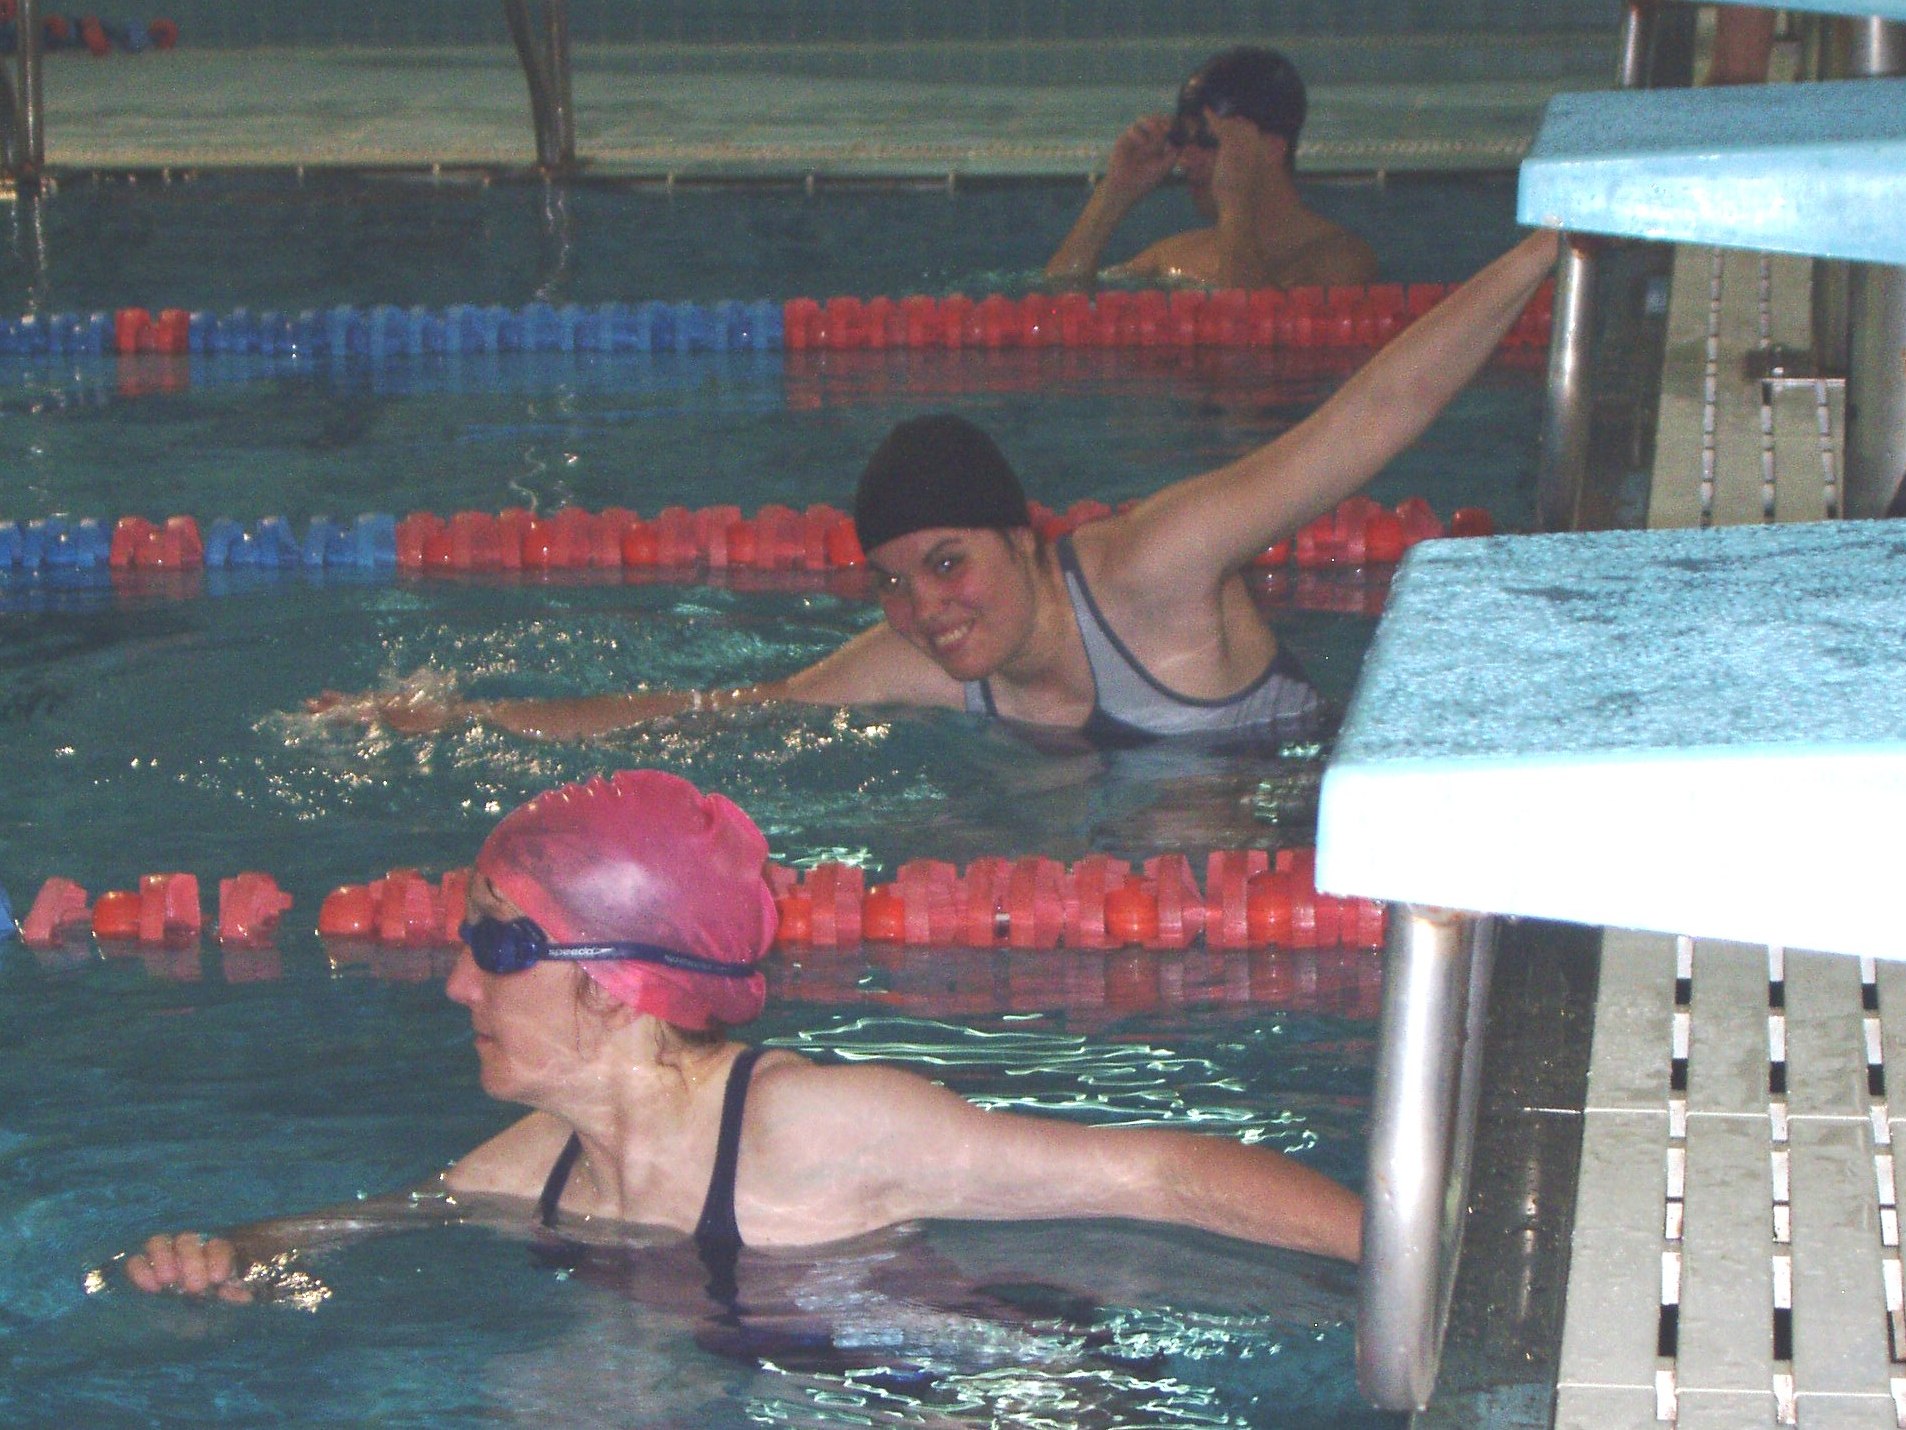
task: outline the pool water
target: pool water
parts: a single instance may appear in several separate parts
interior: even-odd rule
[[[314,1313],[82,1294],[83,1272],[162,1227],[227,1225],[417,1183],[513,1116],[477,1090],[465,1015],[441,996],[442,954],[323,947],[309,931],[325,891],[400,867],[460,867],[501,812],[548,785],[623,765],[660,765],[736,798],[791,864],[848,857],[884,874],[909,858],[1153,853],[1309,843],[1319,752],[1182,747],[1052,753],[953,713],[771,709],[666,722],[583,746],[538,746],[471,729],[419,741],[311,722],[303,699],[429,672],[487,694],[559,693],[742,681],[790,671],[875,619],[852,583],[767,589],[648,580],[319,581],[261,574],[73,589],[0,581],[0,882],[22,908],[49,875],[120,889],[148,871],[272,872],[297,901],[275,951],[0,952],[0,1418],[9,1424],[1374,1425],[1351,1385],[1350,1277],[1312,1260],[1140,1227],[934,1227],[757,1266],[759,1305],[859,1349],[850,1366],[717,1345],[666,1244],[566,1275],[501,1231],[408,1231],[320,1257],[330,1296]],[[309,366],[206,359],[156,380],[139,365],[0,361],[2,520],[51,514],[349,515],[366,510],[844,501],[859,462],[897,416],[954,406],[993,430],[1038,499],[1133,496],[1246,451],[1298,418],[1342,375],[1302,354],[1041,353],[671,356]],[[888,1057],[984,1102],[1106,1122],[1188,1125],[1264,1141],[1358,1184],[1378,976],[1369,954],[1021,954],[907,950],[780,959],[760,1038],[823,1056]],[[525,301],[551,280],[533,191],[377,180],[71,187],[48,207],[42,299],[55,307]],[[1024,187],[954,195],[575,194],[563,281],[576,301],[1023,287],[1078,196]],[[1525,523],[1538,402],[1527,372],[1493,369],[1372,492],[1491,506],[1506,527]],[[1507,187],[1340,190],[1402,278],[1457,278],[1509,241]],[[1371,617],[1295,612],[1281,626],[1330,696],[1348,696]],[[26,305],[18,247],[0,294]],[[974,234],[1013,235],[1004,264]]]

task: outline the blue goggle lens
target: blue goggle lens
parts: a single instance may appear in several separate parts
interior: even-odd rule
[[[521,971],[548,956],[548,941],[542,929],[527,917],[504,922],[488,916],[472,921],[467,919],[459,926],[459,936],[470,949],[475,963],[483,972],[500,975]]]

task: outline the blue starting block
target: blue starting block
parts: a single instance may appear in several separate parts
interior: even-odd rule
[[[1614,532],[1423,544],[1402,569],[1321,790],[1318,887],[1360,897],[1906,960],[1906,924],[1876,891],[1895,886],[1899,851],[1882,836],[1906,806],[1906,649],[1898,635],[1906,600],[1906,532],[1892,522],[1844,522],[1699,531]]]
[[[1525,224],[1662,241],[1693,243],[1898,265],[1906,259],[1906,79],[1859,80],[1684,90],[1619,91],[1557,95],[1550,103],[1535,141],[1522,165],[1517,217]]]

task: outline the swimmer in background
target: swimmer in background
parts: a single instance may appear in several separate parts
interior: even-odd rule
[[[913,1072],[866,1063],[818,1064],[790,1051],[743,1045],[726,1034],[762,1011],[766,983],[758,968],[776,932],[765,839],[740,808],[669,773],[630,770],[549,791],[504,817],[479,850],[469,888],[463,952],[445,987],[469,1011],[484,1091],[535,1109],[417,1191],[205,1239],[194,1233],[156,1235],[122,1264],[133,1287],[242,1301],[311,1289],[297,1253],[371,1231],[477,1219],[536,1228],[546,1242],[585,1232],[597,1245],[618,1226],[668,1229],[689,1236],[716,1299],[733,1307],[742,1248],[813,1246],[916,1220],[1034,1221],[1061,1218],[1118,1218],[1162,1222],[1352,1261],[1359,1255],[1361,1202],[1349,1189],[1275,1151],[1222,1137],[1155,1128],[1107,1128],[983,1109]]]
[[[1173,117],[1153,113],[1136,121],[1115,141],[1105,175],[1045,270],[1048,281],[1083,285],[1097,278],[1104,247],[1127,214],[1176,168],[1184,173],[1192,203],[1211,226],[1166,237],[1110,271],[1114,277],[1236,288],[1363,284],[1378,273],[1375,252],[1360,237],[1305,207],[1295,184],[1295,152],[1307,109],[1303,81],[1287,57],[1271,49],[1240,47],[1217,55],[1185,82]]]
[[[1017,479],[991,440],[965,420],[937,415],[901,422],[874,454],[857,491],[854,517],[885,618],[811,666],[780,679],[714,692],[646,691],[573,698],[473,701],[425,687],[351,696],[328,691],[308,704],[326,718],[381,723],[401,733],[423,733],[473,719],[534,739],[574,739],[620,730],[659,717],[775,700],[835,706],[906,705],[976,711],[1021,724],[1123,740],[1187,734],[1314,734],[1322,704],[1255,604],[1245,574],[1256,556],[1361,489],[1416,438],[1486,362],[1555,263],[1557,236],[1537,230],[1403,331],[1309,416],[1268,444],[1047,545],[1034,534]]]

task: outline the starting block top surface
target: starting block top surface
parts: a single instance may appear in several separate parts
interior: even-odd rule
[[[1906,262],[1906,79],[1864,79],[1828,82],[1564,94],[1553,98],[1519,174],[1518,219],[1525,224],[1592,233],[1891,264]]]
[[[1906,21],[1906,0],[1789,0],[1778,8],[1833,15],[1870,16],[1891,21]],[[1760,0],[1719,0],[1719,3],[1746,5],[1761,9]]]
[[[1906,522],[1840,522],[1793,526],[1494,538],[1421,544],[1401,571],[1323,783],[1318,848],[1318,885],[1331,892],[1430,905],[1906,959],[1906,923],[1890,905],[1903,857],[1897,834],[1906,795]]]

